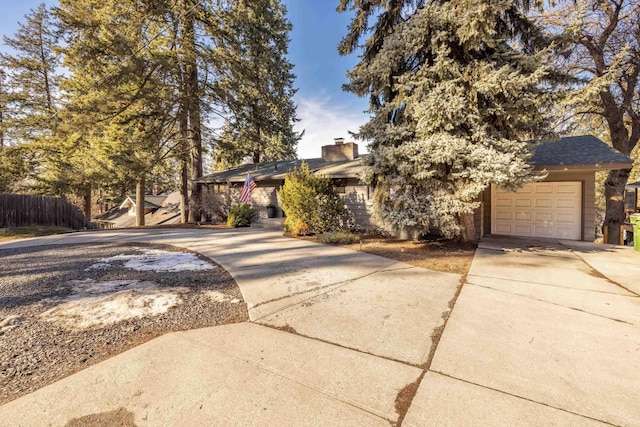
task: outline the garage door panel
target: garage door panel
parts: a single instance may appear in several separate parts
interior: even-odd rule
[[[556,217],[557,219],[557,223],[560,224],[569,224],[573,225],[575,223],[575,219],[573,215],[572,214],[568,214],[558,213]]]
[[[512,227],[510,224],[497,224],[495,228],[495,233],[498,234],[503,234],[510,235],[514,234]]]
[[[517,224],[514,228],[514,233],[518,235],[521,235],[528,236],[532,235],[533,229],[532,225],[522,224]]]
[[[553,184],[549,183],[550,184],[544,183],[539,183],[537,184],[529,184],[534,187],[535,187],[535,191],[534,189],[535,194],[552,194],[554,191]]]
[[[557,205],[555,205],[559,208],[573,209],[575,208],[577,204],[576,200],[562,198],[557,200]]]
[[[522,189],[514,193],[492,188],[492,233],[497,234],[537,237],[557,238],[579,240],[581,236],[582,221],[581,217],[582,205],[582,182],[547,182],[528,184]]]
[[[573,194],[575,191],[575,186],[571,183],[567,184],[563,183],[559,183],[556,185],[557,189],[556,193],[559,194]]]
[[[508,221],[512,219],[512,216],[510,211],[499,211],[497,212],[496,213],[496,218],[499,220],[506,220]]]
[[[547,222],[552,221],[553,216],[552,213],[548,212],[534,212],[534,220],[537,222]]]
[[[536,225],[532,234],[529,234],[529,236],[544,237],[550,237],[548,238],[554,237],[554,235],[552,227],[547,226],[543,225]]]
[[[553,206],[553,200],[548,198],[536,198],[535,201],[535,207],[538,208],[552,208]]]

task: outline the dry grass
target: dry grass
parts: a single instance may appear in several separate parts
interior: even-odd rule
[[[28,227],[23,227],[1,228],[0,231],[0,241],[12,240],[50,235],[68,233],[73,231],[72,229],[64,227],[46,226],[32,226]]]
[[[460,242],[438,238],[431,240],[423,240],[419,241],[401,240],[377,235],[365,234],[360,236],[360,243],[348,244],[337,244],[339,246],[354,250],[361,251],[396,260],[415,266],[432,270],[459,274],[463,275],[467,274],[474,256],[477,244]],[[301,238],[314,241],[318,241],[315,236],[306,236]]]

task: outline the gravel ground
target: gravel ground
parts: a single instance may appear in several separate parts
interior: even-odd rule
[[[174,252],[186,252],[178,248],[161,245],[113,243],[107,244],[52,246],[4,250],[0,250],[0,405],[165,333],[170,332],[244,321],[248,320],[247,310],[238,286],[228,273],[208,259],[197,255],[214,269],[194,271],[137,271],[124,267],[124,261],[112,261],[108,267],[90,268],[103,259],[120,255],[137,255],[143,250],[156,249]],[[152,283],[156,292],[175,296],[172,306],[165,313],[131,318],[110,323],[81,327],[69,321],[46,317],[46,312],[63,307],[65,302],[94,302],[106,294],[75,294],[78,284],[133,280],[145,284]],[[153,304],[143,300],[145,306]]]

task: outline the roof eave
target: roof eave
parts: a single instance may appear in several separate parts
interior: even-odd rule
[[[605,170],[630,169],[634,166],[632,162],[609,162],[605,163],[574,164],[562,165],[535,165],[532,170],[539,171],[545,170],[557,172],[558,171],[592,171]]]

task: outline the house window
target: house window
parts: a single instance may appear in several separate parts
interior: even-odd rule
[[[337,193],[344,194],[346,191],[347,180],[343,178],[339,178],[341,179],[333,179],[333,185],[337,192]]]

